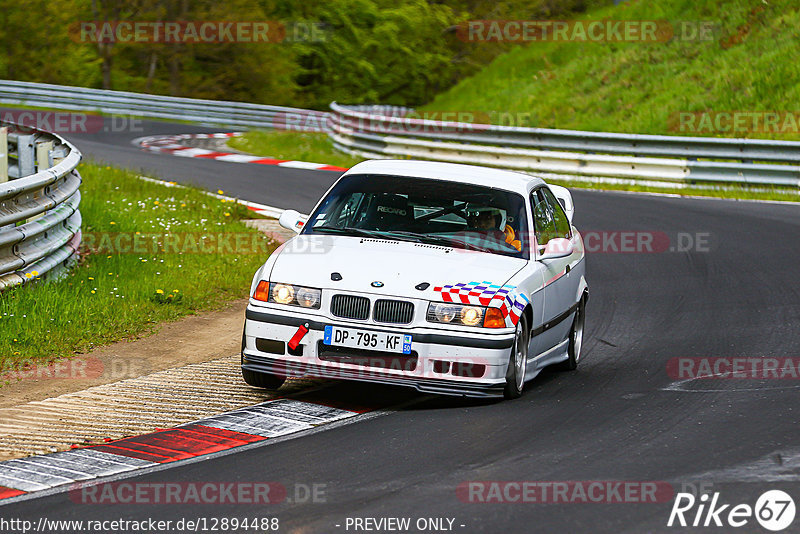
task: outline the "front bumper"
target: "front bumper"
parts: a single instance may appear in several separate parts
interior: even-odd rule
[[[513,343],[513,332],[490,334],[463,332],[450,332],[425,326],[375,325],[269,307],[251,306],[247,307],[242,354],[242,367],[247,370],[291,377],[308,376],[382,383],[414,387],[421,392],[476,397],[502,397],[509,356],[509,350]],[[322,343],[325,325],[331,325],[373,331],[412,334],[412,355],[330,347]],[[308,331],[297,350],[291,351],[285,346],[301,325],[307,325]]]

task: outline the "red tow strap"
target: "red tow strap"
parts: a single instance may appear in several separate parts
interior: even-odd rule
[[[308,331],[308,324],[299,326],[297,331],[289,341],[288,346],[291,350],[295,350],[301,341]]]

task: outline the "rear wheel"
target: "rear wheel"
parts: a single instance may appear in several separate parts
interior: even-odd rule
[[[270,374],[251,371],[243,368],[242,371],[242,375],[244,380],[248,385],[259,388],[268,389],[277,389],[281,387],[285,381],[285,378]]]
[[[580,360],[582,348],[585,320],[585,298],[582,298],[578,305],[570,333],[568,352],[568,359],[558,364],[557,370],[569,371],[577,369],[578,364]]]
[[[526,317],[523,313],[518,322],[513,345],[510,352],[508,368],[506,375],[506,384],[504,390],[504,395],[506,399],[515,399],[521,396],[524,387],[528,353],[528,338],[529,334]]]

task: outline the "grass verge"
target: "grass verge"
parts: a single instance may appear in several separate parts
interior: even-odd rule
[[[198,189],[169,187],[143,181],[130,171],[85,163],[80,166],[82,178],[83,253],[79,265],[60,282],[31,284],[0,293],[0,370],[8,370],[90,351],[95,347],[145,334],[161,323],[199,312],[218,308],[227,301],[246,297],[252,275],[276,245],[262,234],[245,226],[241,220],[254,217],[247,208],[210,197]]]
[[[251,154],[279,159],[304,161],[338,166],[348,168],[363,160],[363,158],[354,157],[337,151],[332,145],[326,133],[312,132],[278,131],[250,131],[239,137],[233,138],[227,143],[231,147]]]
[[[792,140],[800,139],[796,118],[797,102],[800,97],[800,70],[796,69],[800,6],[791,0],[656,0],[626,2],[589,11],[578,19],[591,20],[671,21],[675,33],[665,42],[540,41],[518,46],[495,59],[488,67],[435,97],[423,110],[485,112],[491,121],[523,126],[629,133],[732,137],[759,137]],[[746,116],[735,122],[715,112],[757,112],[789,113],[770,127]],[[712,120],[704,123],[701,119],[681,121],[681,114],[707,112]],[[696,29],[700,23],[710,29],[701,33]]]

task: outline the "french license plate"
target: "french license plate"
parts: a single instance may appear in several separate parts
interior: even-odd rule
[[[412,336],[404,334],[369,331],[325,325],[323,344],[329,345],[363,349],[407,354],[411,353]]]

